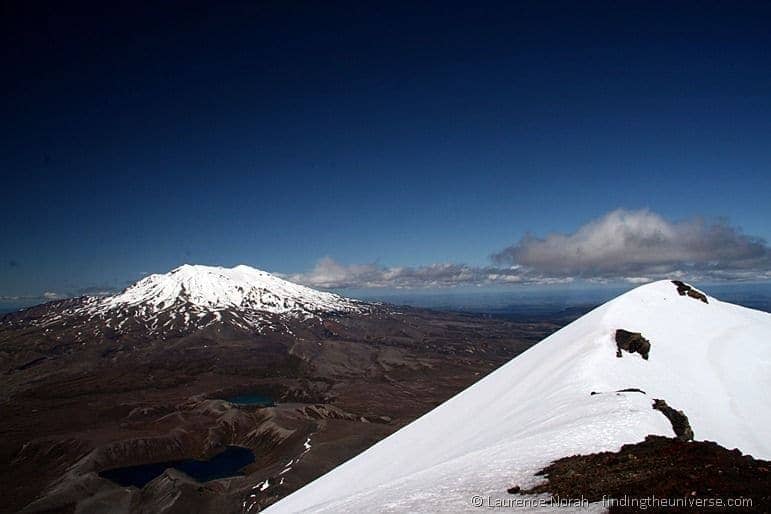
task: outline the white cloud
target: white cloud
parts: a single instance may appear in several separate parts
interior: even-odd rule
[[[464,265],[452,264],[434,264],[417,267],[387,267],[374,264],[365,264],[343,265],[326,256],[318,262],[312,271],[306,273],[290,275],[288,279],[315,287],[330,288],[383,288],[447,287],[449,286],[475,284],[486,279],[484,270]]]
[[[600,283],[619,281],[639,284],[663,278],[681,278],[695,280],[756,280],[771,279],[771,250],[764,240],[743,234],[741,230],[722,221],[708,223],[700,219],[672,221],[648,210],[615,210],[580,227],[571,234],[552,234],[542,237],[527,235],[518,242],[493,255],[490,266],[471,266],[462,264],[442,263],[413,267],[389,267],[376,264],[341,264],[328,257],[320,260],[311,272],[290,275],[290,280],[321,288],[433,288],[501,284],[564,284],[579,280]]]
[[[525,236],[516,244],[493,255],[494,262],[501,264],[516,264],[550,276],[597,277],[628,280],[638,278],[652,279],[679,273],[695,276],[709,276],[729,278],[767,276],[771,265],[771,250],[764,240],[743,234],[741,230],[722,221],[708,223],[700,219],[670,221],[655,213],[645,210],[634,211],[616,210],[586,224],[572,234],[551,234],[541,238],[531,235]]]
[[[572,277],[550,277],[524,270],[516,266],[506,267],[478,267],[460,264],[444,263],[413,267],[388,267],[375,264],[366,264],[342,265],[327,256],[319,261],[311,272],[289,275],[287,279],[313,287],[324,288],[388,288],[403,289],[426,288],[442,288],[462,286],[475,286],[501,284],[551,284],[572,282]]]

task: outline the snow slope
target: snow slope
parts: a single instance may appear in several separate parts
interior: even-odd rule
[[[642,441],[647,434],[674,436],[670,423],[662,413],[651,408],[654,397],[687,414],[697,440],[713,440],[728,448],[736,447],[758,458],[771,459],[771,441],[766,436],[771,416],[771,315],[708,298],[709,304],[678,294],[672,282],[663,281],[642,286],[609,302],[558,331],[479,382],[356,457],[270,507],[266,512],[397,512],[480,511],[471,504],[473,495],[511,500],[505,490],[515,484],[527,488],[543,480],[533,474],[555,459],[568,455],[618,449],[624,444]],[[642,333],[651,343],[649,361],[624,351],[622,358],[616,358],[615,330],[621,328]],[[640,388],[648,394],[614,392],[626,388]],[[601,505],[592,505],[591,510],[602,511]]]

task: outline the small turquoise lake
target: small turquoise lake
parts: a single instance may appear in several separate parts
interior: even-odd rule
[[[262,394],[239,394],[241,395],[236,395],[225,398],[225,400],[233,404],[251,406],[259,406],[266,407],[276,405],[272,397]]]

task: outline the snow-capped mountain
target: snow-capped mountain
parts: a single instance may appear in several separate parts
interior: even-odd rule
[[[242,265],[230,268],[195,265],[183,265],[166,274],[153,274],[141,280],[121,293],[101,300],[97,308],[110,310],[141,305],[155,311],[172,309],[176,306],[187,306],[193,309],[206,310],[240,309],[246,311],[275,313],[305,316],[321,312],[347,312],[364,310],[361,303],[331,293],[319,291],[284,280],[264,271]]]
[[[527,489],[544,480],[534,474],[556,459],[576,454],[618,450],[624,444],[641,442],[648,434],[674,436],[674,423],[652,404],[659,399],[686,415],[696,440],[710,440],[728,448],[737,448],[762,460],[771,458],[771,441],[766,437],[771,416],[771,354],[771,315],[716,300],[685,284],[663,281],[642,286],[601,306],[542,341],[479,382],[356,457],[270,507],[267,512],[441,512],[480,511],[472,500],[476,497],[505,500],[513,483]],[[603,511],[603,507],[594,503],[592,510]]]
[[[118,294],[106,297],[84,297],[51,303],[27,310],[19,319],[18,324],[45,327],[59,326],[80,327],[87,330],[89,336],[142,331],[150,335],[178,334],[218,324],[222,324],[244,330],[289,330],[282,321],[296,322],[320,318],[325,315],[360,314],[370,312],[372,305],[327,292],[319,291],[284,280],[264,271],[242,265],[231,268],[197,265],[183,265],[165,274],[153,274],[139,281]],[[14,324],[14,317],[9,317],[5,324]]]

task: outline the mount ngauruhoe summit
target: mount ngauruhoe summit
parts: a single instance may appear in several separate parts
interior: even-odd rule
[[[771,399],[762,393],[771,385],[771,315],[718,301],[682,281],[662,281],[642,286],[601,306],[559,330],[563,322],[525,322],[366,303],[303,287],[248,267],[223,268],[184,265],[167,274],[150,276],[112,297],[61,300],[0,317],[0,433],[0,483],[5,485],[3,512],[256,512],[268,506],[270,512],[454,512],[496,507],[551,511],[550,497],[587,499],[590,511],[618,510],[600,502],[603,497],[749,497],[761,511],[769,505],[769,460],[771,449],[765,435],[771,419]]]

